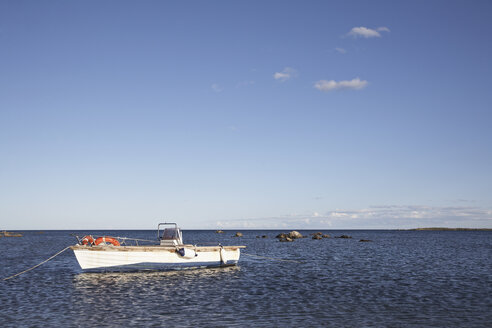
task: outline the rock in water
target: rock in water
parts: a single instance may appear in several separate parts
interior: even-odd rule
[[[359,242],[372,242],[372,240],[364,239],[360,239]]]
[[[244,235],[240,232],[236,232],[235,236],[233,237],[241,237]]]
[[[19,233],[14,233],[6,231],[2,231],[1,233],[0,231],[0,236],[7,237],[22,237],[23,235]]]
[[[287,237],[288,236],[284,233],[282,233],[278,234],[275,238],[277,238],[282,239]]]
[[[330,238],[330,235],[326,234],[324,234],[323,233],[322,238]]]
[[[350,239],[353,237],[346,235],[342,235],[338,237],[334,237],[336,238],[349,239]]]
[[[288,237],[292,239],[303,238],[302,234],[301,234],[297,231],[291,231],[288,235]]]
[[[281,238],[280,237],[279,242],[291,242],[294,240],[288,237],[284,237],[286,238]]]
[[[215,233],[224,233],[224,231],[220,230],[216,230]]]

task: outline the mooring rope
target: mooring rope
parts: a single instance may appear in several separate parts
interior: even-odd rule
[[[2,279],[5,281],[22,274],[34,269],[39,266],[47,262],[60,254],[70,248],[70,246],[68,246],[54,255],[42,262],[28,269],[13,275],[9,277]]]
[[[302,263],[302,262],[294,260],[279,259],[268,257],[261,256],[250,254],[245,253],[241,253],[241,255],[244,255],[254,257],[265,259],[273,260],[276,261],[289,262],[298,263]]]
[[[13,275],[3,279],[5,281],[15,277],[32,270],[49,261],[59,255],[71,247],[69,246],[68,246],[55,254],[49,258],[36,265],[16,274]],[[254,255],[253,254],[241,253],[241,255],[249,256],[259,258],[285,262],[302,263],[302,262],[294,260],[278,259],[269,257]]]

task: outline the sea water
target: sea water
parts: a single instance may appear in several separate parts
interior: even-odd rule
[[[208,327],[291,327],[295,326],[374,327],[490,327],[492,323],[492,231],[321,231],[333,237],[319,240],[308,238],[287,242],[279,242],[273,237],[282,231],[242,231],[244,237],[232,237],[236,231],[217,234],[213,231],[184,231],[184,242],[201,245],[213,242],[225,245],[246,245],[237,267],[161,272],[108,273],[82,273],[72,251],[68,250],[40,267],[7,281],[0,281],[0,327],[14,327],[63,326],[68,327],[95,326]],[[25,231],[20,238],[0,238],[0,279],[34,266],[77,240],[68,231]],[[92,231],[91,233],[147,239],[156,239],[156,231]],[[351,239],[332,238],[343,234],[350,235]],[[304,236],[315,232],[299,230]],[[78,231],[78,235],[83,237],[88,231]],[[369,238],[372,242],[358,242]],[[255,255],[269,258],[260,258],[247,255]]]

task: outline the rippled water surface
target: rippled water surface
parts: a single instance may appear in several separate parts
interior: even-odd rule
[[[211,242],[220,242],[225,245],[246,245],[238,267],[165,272],[107,273],[82,273],[71,249],[34,270],[7,281],[0,282],[0,327],[36,326],[116,326],[123,325],[167,327],[294,326],[383,327],[490,327],[492,322],[492,231],[324,231],[333,237],[343,234],[352,235],[352,239],[300,239],[290,243],[280,243],[273,237],[281,231],[243,231],[244,237],[232,239],[233,231],[218,235],[212,231],[184,231],[185,242],[201,244]],[[0,278],[10,276],[42,261],[75,241],[68,231],[49,231],[42,233],[28,231],[20,238],[0,238]],[[97,233],[148,239],[155,238],[155,231],[105,231]],[[291,262],[256,258],[245,254],[297,261]],[[313,231],[299,231],[305,235]],[[269,238],[255,238],[266,234]],[[372,242],[358,242],[370,238]]]

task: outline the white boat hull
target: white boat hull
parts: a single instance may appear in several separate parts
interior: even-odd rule
[[[124,271],[147,270],[169,270],[196,267],[210,267],[236,265],[240,256],[240,249],[244,246],[233,246],[197,247],[190,245],[179,246],[178,248],[184,248],[184,253],[180,254],[176,248],[159,246],[87,246],[77,245],[71,247],[76,257],[81,269],[88,271]]]

